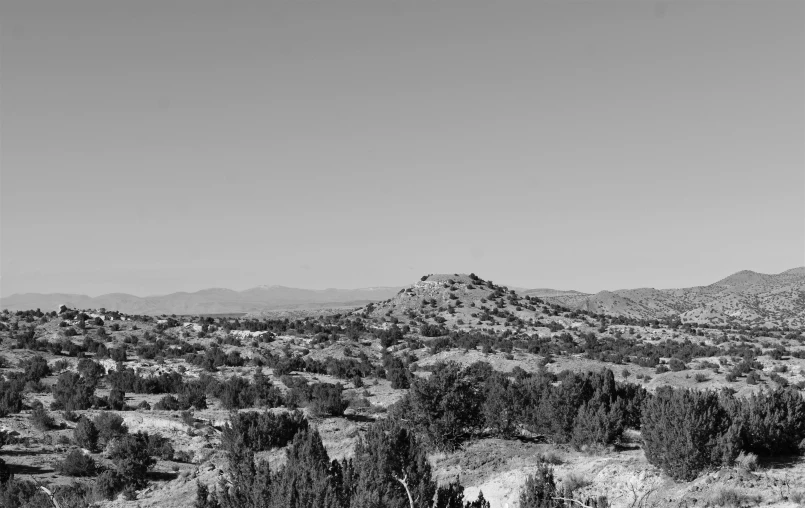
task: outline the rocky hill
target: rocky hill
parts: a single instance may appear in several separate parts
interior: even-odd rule
[[[593,295],[569,292],[562,294],[543,296],[548,301],[573,308],[599,313],[646,319],[657,319],[672,316],[679,316],[683,322],[718,324],[738,323],[761,326],[766,325],[800,327],[805,324],[805,267],[799,267],[776,274],[765,274],[749,271],[738,272],[710,285],[676,289],[663,289],[643,288],[600,292]]]
[[[354,312],[369,318],[414,327],[431,327],[433,335],[439,335],[441,329],[452,330],[499,332],[509,331],[518,334],[550,336],[552,330],[574,327],[593,326],[594,322],[582,316],[572,318],[564,316],[565,309],[557,309],[535,296],[521,294],[514,290],[480,278],[473,274],[432,274],[401,290],[394,297],[377,303],[373,303]]]

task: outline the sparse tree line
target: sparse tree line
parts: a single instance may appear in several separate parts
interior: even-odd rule
[[[626,428],[641,429],[647,459],[676,479],[690,480],[706,469],[732,464],[740,452],[765,456],[805,454],[805,400],[797,390],[781,388],[741,398],[726,389],[720,392],[702,392],[663,388],[653,395],[635,385],[615,382],[611,371],[582,374],[563,372],[556,376],[543,371],[532,375],[518,369],[510,376],[491,371],[488,364],[477,363],[463,369],[456,364],[438,364],[429,378],[414,379],[408,393],[390,413],[390,417],[406,421],[432,445],[445,450],[455,450],[466,440],[489,435],[511,438],[524,430],[544,436],[556,443],[569,443],[577,448],[615,444]]]
[[[372,424],[358,442],[353,457],[341,461],[331,460],[317,431],[311,428],[299,413],[276,415],[269,413],[242,413],[232,417],[231,425],[224,429],[223,445],[228,457],[228,476],[213,485],[197,484],[196,508],[369,508],[377,507],[404,508],[491,508],[482,491],[474,502],[464,500],[464,489],[457,481],[444,485],[436,485],[427,456],[428,448],[413,428],[393,419],[385,419]],[[555,508],[569,506],[573,498],[573,492],[558,489],[550,466],[542,463],[534,476],[529,477],[520,494],[520,507],[525,508]],[[286,464],[272,472],[265,460],[255,461],[255,452],[287,445]],[[588,500],[584,504],[598,508],[606,508],[608,504],[605,499]]]

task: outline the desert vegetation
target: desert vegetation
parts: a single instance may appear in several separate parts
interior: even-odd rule
[[[669,498],[692,499],[705,482],[716,495],[695,499],[717,505],[798,501],[797,479],[805,481],[805,373],[805,338],[800,329],[788,326],[684,321],[674,316],[654,319],[591,312],[511,290],[474,275],[429,275],[390,299],[355,309],[290,318],[258,316],[135,316],[92,309],[45,313],[38,310],[0,313],[0,505],[8,508],[49,506],[51,494],[62,507],[161,505],[177,495],[174,506],[237,508],[279,506],[371,507],[514,507],[666,505]],[[642,481],[611,480],[606,474],[627,475],[627,469]],[[738,486],[723,480],[730,475],[743,481]]]

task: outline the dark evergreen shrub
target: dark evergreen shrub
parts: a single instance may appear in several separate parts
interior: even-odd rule
[[[94,384],[89,383],[78,374],[73,372],[64,372],[59,377],[57,383],[53,386],[52,390],[54,401],[51,405],[51,409],[78,410],[83,410],[91,407],[95,389]]]
[[[452,362],[435,364],[431,377],[426,379],[420,378],[415,379],[408,393],[397,410],[400,416],[408,419],[427,436],[430,442],[437,447],[446,450],[455,450],[464,441],[478,430],[482,422],[483,414],[482,410],[483,396],[481,388],[470,375],[465,375],[459,364]]]
[[[229,425],[225,426],[222,434],[221,445],[224,450],[234,452],[236,448],[242,446],[254,451],[263,451],[283,447],[289,443],[297,433],[308,429],[308,422],[301,411],[296,410],[288,413],[282,413],[276,414],[269,412],[258,413],[254,412],[233,413],[230,418]]]
[[[67,454],[63,460],[55,464],[55,468],[59,473],[67,476],[80,477],[87,477],[96,475],[97,467],[95,462],[92,457],[83,453],[77,449],[73,449]]]
[[[341,416],[350,403],[342,397],[343,388],[341,384],[321,383],[312,384],[311,391],[311,398],[310,409],[314,414],[322,416]]]
[[[520,491],[519,502],[520,508],[546,508],[551,507],[555,504],[553,500],[557,496],[557,492],[554,477],[553,468],[549,465],[545,463],[540,463],[534,475],[529,475]]]
[[[108,403],[110,409],[119,411],[125,409],[125,393],[118,388],[111,389],[107,399]]]
[[[98,431],[99,444],[106,445],[111,439],[125,435],[128,431],[127,427],[125,426],[123,418],[114,413],[107,412],[103,412],[94,418],[93,423]]]
[[[357,444],[353,461],[356,480],[351,506],[358,507],[384,506],[390,508],[409,508],[408,494],[400,481],[404,479],[415,501],[415,508],[431,508],[437,484],[433,480],[426,450],[410,430],[389,419],[371,426],[364,437]]]
[[[120,474],[115,469],[110,469],[104,471],[99,474],[94,483],[93,490],[96,496],[105,499],[112,499],[123,490],[124,482]]]
[[[79,420],[73,433],[74,439],[77,445],[88,450],[93,451],[97,449],[99,434],[98,430],[95,426],[92,421],[85,416],[82,416]]]
[[[570,441],[573,446],[579,449],[586,445],[609,445],[617,442],[624,430],[623,426],[624,416],[619,401],[609,406],[597,403],[593,400],[586,403],[579,409],[575,422],[573,433]]]
[[[116,440],[108,456],[114,464],[125,486],[139,489],[145,486],[147,482],[146,476],[149,469],[154,465],[155,461],[148,452],[149,438],[148,434],[139,433],[135,434],[127,434]]]
[[[677,480],[690,481],[708,468],[732,464],[739,451],[739,428],[733,426],[727,411],[720,405],[718,396],[714,393],[672,389],[666,387],[658,390],[656,394],[645,401],[642,417],[642,431],[645,453],[649,462],[658,467]]]
[[[742,449],[760,455],[793,455],[805,453],[805,399],[794,389],[779,388],[770,392],[756,393],[745,399],[727,398],[725,403],[732,417],[741,427]]]

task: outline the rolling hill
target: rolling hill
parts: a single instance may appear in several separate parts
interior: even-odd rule
[[[805,325],[805,267],[799,267],[776,274],[764,274],[746,270],[738,272],[707,286],[673,289],[659,289],[647,288],[604,291],[594,294],[570,293],[542,296],[545,300],[572,308],[584,309],[593,312],[647,319],[655,319],[677,315],[685,322],[704,322],[712,324],[723,324],[735,322],[751,325],[767,325],[800,327]]]

